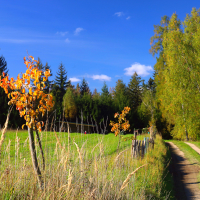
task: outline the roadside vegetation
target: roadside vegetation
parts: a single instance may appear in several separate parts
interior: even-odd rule
[[[46,169],[42,172],[44,175],[44,190],[39,190],[37,180],[34,173],[29,154],[29,145],[27,139],[28,135],[26,131],[9,131],[3,145],[2,163],[0,166],[0,196],[4,199],[144,199],[151,197],[157,199],[164,199],[172,197],[171,189],[166,190],[167,181],[165,175],[167,163],[167,149],[159,135],[155,143],[154,150],[150,149],[143,159],[133,159],[131,156],[131,140],[121,142],[120,147],[120,154],[117,153],[118,139],[114,134],[103,135],[97,134],[87,134],[71,133],[69,145],[68,142],[68,132],[57,133],[57,140],[54,132],[42,132],[41,136],[42,144],[44,148],[46,164]],[[42,164],[42,158],[40,154],[38,143],[36,141],[36,149],[38,156],[39,163]],[[131,173],[139,167],[138,171],[132,174]],[[145,136],[138,136],[138,139],[142,139]],[[124,138],[131,136],[125,135]]]

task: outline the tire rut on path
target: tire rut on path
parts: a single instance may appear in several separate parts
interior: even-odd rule
[[[184,154],[175,144],[171,142],[167,142],[168,145],[170,149],[172,158],[172,162],[169,169],[173,176],[174,181],[174,185],[175,195],[176,199],[181,200],[200,199],[200,191],[197,179],[197,176],[199,172],[199,167],[194,164],[196,163],[191,163],[185,158]]]

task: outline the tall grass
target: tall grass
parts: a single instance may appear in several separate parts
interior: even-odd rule
[[[40,191],[31,163],[28,141],[28,135],[26,131],[18,131],[17,135],[14,131],[9,131],[3,145],[2,162],[0,166],[0,195],[1,199],[76,199],[106,199],[110,200],[117,199],[166,199],[170,196],[170,192],[162,190],[164,181],[163,176],[166,167],[165,158],[167,149],[158,135],[155,143],[154,150],[150,149],[143,159],[133,159],[131,156],[131,140],[121,142],[120,147],[120,154],[116,152],[118,144],[118,138],[111,134],[106,135],[70,133],[70,141],[68,141],[68,133],[62,132],[58,133],[48,132],[43,132],[41,137],[46,161],[46,168],[42,172],[44,183],[44,189]],[[39,144],[36,142],[37,152],[39,162],[42,166],[42,157],[40,153]],[[123,137],[130,137],[130,135],[126,135]]]

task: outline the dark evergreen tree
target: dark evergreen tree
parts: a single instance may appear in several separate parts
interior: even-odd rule
[[[108,87],[105,81],[104,84],[101,90],[102,90],[101,96],[103,97],[107,97],[109,94]]]
[[[67,73],[65,69],[65,68],[62,63],[61,63],[58,69],[57,76],[56,74],[55,81],[53,87],[52,92],[55,98],[55,104],[54,108],[56,109],[56,114],[59,118],[62,115],[63,111],[62,103],[63,101],[63,97],[65,93],[67,88],[69,85],[69,81],[67,81]]]
[[[101,119],[103,126],[101,126],[101,130],[102,128],[105,134],[105,131],[110,131],[111,126],[110,128],[109,124],[110,120],[113,120],[114,112],[113,104],[113,100],[111,95],[108,90],[108,87],[105,81],[104,84],[101,90],[102,90],[102,92],[100,98],[100,106],[102,114]]]
[[[120,113],[124,108],[124,107],[128,106],[127,89],[126,85],[124,84],[122,80],[119,79],[116,83],[116,85],[114,91],[113,98],[115,110],[115,112],[119,112]]]
[[[141,118],[141,116],[138,112],[138,109],[141,104],[142,100],[141,100],[143,88],[142,85],[144,85],[144,81],[140,79],[142,78],[135,72],[132,76],[129,83],[128,84],[128,88],[127,88],[129,103],[131,110],[129,114],[129,118],[131,126],[131,130],[133,130],[133,128],[143,128],[144,124]]]
[[[130,102],[131,105],[136,109],[141,103],[141,97],[142,90],[142,86],[141,82],[142,84],[141,76],[140,78],[136,72],[132,75],[132,76],[128,85],[128,94]]]
[[[8,103],[8,98],[6,94],[5,93],[3,88],[0,88],[0,103],[1,107],[0,118],[0,122],[1,126],[3,126],[5,122],[9,106],[8,107],[7,101]],[[2,74],[3,72],[6,73],[8,72],[7,66],[7,62],[6,62],[4,57],[2,55],[0,58],[0,77],[2,77]]]
[[[88,84],[86,80],[85,79],[84,77],[83,79],[80,87],[80,92],[82,97],[84,94],[85,93],[89,93],[90,92]]]
[[[43,71],[44,71],[44,67],[40,58],[38,56],[38,61],[37,65],[38,69],[42,70]]]
[[[0,76],[2,76],[3,71],[4,73],[8,73],[7,64],[7,63],[4,57],[2,55],[0,58]]]
[[[63,94],[63,97],[66,91],[66,89],[69,85],[69,81],[67,81],[67,73],[65,69],[65,68],[62,63],[61,63],[58,70],[57,75],[55,78],[55,83],[58,87],[61,92],[62,96]]]

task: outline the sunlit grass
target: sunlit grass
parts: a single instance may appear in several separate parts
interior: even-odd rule
[[[9,131],[6,138],[3,146],[2,163],[0,167],[0,195],[5,199],[81,199],[144,199],[152,197],[159,199],[164,199],[171,194],[167,191],[163,190],[165,182],[162,175],[165,173],[167,148],[162,141],[159,135],[156,140],[154,150],[150,149],[143,159],[133,159],[131,155],[131,140],[124,141],[122,138],[118,155],[117,149],[119,138],[114,136],[114,134],[103,135],[99,134],[90,134],[70,133],[70,144],[68,153],[68,133],[63,132],[57,133],[59,139],[57,140],[54,132],[43,132],[41,135],[42,143],[45,154],[45,158],[46,168],[44,172],[41,167],[44,183],[44,191],[41,191],[38,186],[31,163],[27,131],[17,131],[17,137],[21,139],[18,144],[16,141],[16,131]],[[37,141],[36,143],[37,153],[40,165],[42,167],[42,160]],[[145,164],[147,165],[140,169],[128,179],[127,176],[136,169]],[[123,190],[120,189],[126,179],[129,181]],[[132,136],[131,134],[122,136],[124,138]],[[143,139],[145,136],[138,136],[138,139]]]

